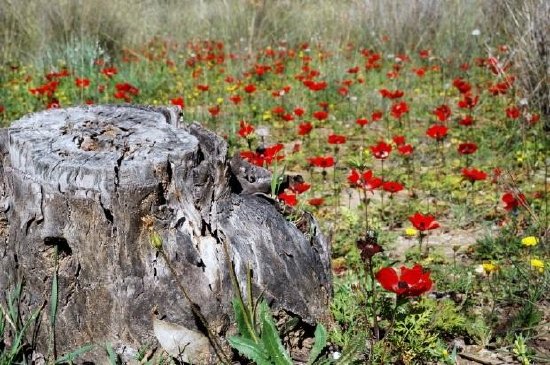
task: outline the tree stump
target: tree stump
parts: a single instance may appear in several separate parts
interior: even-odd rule
[[[19,280],[24,280],[24,305],[29,309],[44,306],[41,319],[33,331],[37,331],[37,349],[46,354],[51,330],[48,317],[53,276],[57,266],[59,288],[55,335],[56,353],[61,354],[88,343],[111,344],[123,358],[130,359],[142,345],[155,344],[163,330],[191,334],[181,345],[183,360],[198,363],[216,363],[215,359],[189,302],[178,288],[178,281],[186,289],[213,331],[222,338],[234,333],[231,300],[235,295],[229,275],[231,269],[224,250],[225,244],[241,288],[245,293],[247,271],[251,269],[254,295],[262,293],[274,309],[282,309],[310,324],[327,319],[327,305],[331,291],[329,249],[312,217],[303,213],[298,224],[287,219],[272,201],[245,191],[240,183],[239,171],[230,168],[225,141],[196,124],[179,127],[178,109],[128,106],[93,106],[46,111],[26,116],[0,132],[0,212],[6,213],[8,236],[0,241],[0,262],[4,269],[0,276],[2,295]],[[176,278],[166,262],[151,245],[151,232],[156,232],[162,239],[164,251],[176,273]],[[98,349],[84,357],[96,361],[102,350]],[[249,170],[267,172],[240,161]]]

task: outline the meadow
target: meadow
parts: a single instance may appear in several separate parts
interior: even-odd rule
[[[334,286],[330,323],[325,323],[328,345],[319,352],[315,363],[424,364],[502,363],[539,364],[550,363],[549,310],[550,263],[548,189],[549,142],[548,35],[550,11],[546,1],[503,1],[501,5],[482,1],[416,1],[405,10],[400,1],[345,1],[340,9],[329,1],[275,2],[214,1],[183,2],[188,15],[172,11],[178,2],[113,2],[95,15],[90,4],[54,1],[39,18],[32,15],[45,4],[37,0],[23,10],[17,2],[4,1],[0,34],[6,41],[0,61],[0,125],[4,127],[29,112],[74,105],[123,103],[177,106],[183,112],[183,122],[199,122],[227,140],[231,152],[278,175],[299,174],[305,180],[274,196],[281,204],[314,213],[331,243]],[[0,359],[7,359],[12,336],[22,329],[12,324],[3,304],[0,322]],[[150,20],[141,25],[118,15],[124,12]],[[150,363],[168,363],[173,360],[159,356]],[[15,349],[13,358],[22,361],[22,348]]]

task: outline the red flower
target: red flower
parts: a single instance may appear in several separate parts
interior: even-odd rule
[[[340,135],[332,134],[328,136],[328,143],[331,144],[343,144],[346,142],[346,138],[344,135]]]
[[[362,188],[362,189],[372,191],[378,188],[382,185],[383,181],[379,178],[374,176],[372,171],[368,170],[361,173],[354,169],[353,168],[347,178],[348,182],[349,182],[350,186]]]
[[[121,92],[129,94],[135,96],[139,94],[139,89],[131,84],[129,83],[117,83],[116,82],[115,87],[118,92]]]
[[[466,155],[472,154],[476,152],[478,148],[476,143],[470,142],[466,142],[464,143],[460,143],[457,149],[459,154]]]
[[[320,197],[316,198],[312,198],[307,202],[312,206],[318,207],[324,204],[324,198]]]
[[[273,161],[277,161],[283,159],[284,157],[283,155],[279,155],[279,152],[284,148],[283,144],[277,144],[266,148],[262,147],[258,148],[255,152],[251,151],[244,151],[240,152],[240,156],[244,159],[255,165],[263,167],[265,165],[270,165]]]
[[[465,94],[469,92],[471,89],[471,85],[466,81],[460,78],[457,78],[453,80],[453,86],[454,86],[458,89],[461,94]]]
[[[287,193],[286,191],[284,192],[283,192],[278,195],[278,199],[284,202],[286,205],[291,206],[295,206],[297,203],[297,199],[296,194],[292,193]]]
[[[459,125],[466,126],[471,126],[474,124],[474,120],[472,116],[470,115],[466,115],[468,116],[465,116],[459,120]]]
[[[357,66],[350,68],[346,71],[348,72],[346,73],[355,74],[359,72],[359,67]]]
[[[391,114],[394,118],[399,119],[405,114],[408,113],[409,109],[408,105],[406,102],[402,101],[403,102],[394,103],[391,107]]]
[[[304,109],[300,107],[296,107],[293,112],[296,116],[301,117],[305,112],[305,110]]]
[[[210,113],[212,117],[215,117],[219,115],[221,111],[221,109],[219,105],[216,105],[208,108],[208,112]]]
[[[249,94],[251,94],[255,92],[256,90],[256,86],[253,84],[249,84],[244,87],[244,91]]]
[[[391,193],[389,194],[393,194],[403,190],[404,186],[400,184],[401,183],[390,181],[383,183],[382,188],[385,191]]]
[[[395,293],[399,296],[406,297],[412,297],[419,296],[431,289],[433,284],[430,276],[430,272],[426,272],[420,264],[416,264],[410,269],[404,266],[401,267],[399,275],[396,269],[389,267],[382,268],[376,275],[376,278],[383,288],[387,290]]]
[[[384,112],[376,110],[378,111],[373,111],[371,115],[372,122],[381,120],[383,116],[383,113]]]
[[[484,180],[487,178],[487,174],[484,172],[480,170],[478,170],[474,168],[463,168],[462,171],[462,177],[469,181],[473,184],[475,181],[479,181]]]
[[[90,83],[90,80],[86,78],[75,78],[75,86],[81,88],[85,88],[89,87]]]
[[[418,77],[424,77],[426,72],[426,70],[425,69],[421,67],[422,68],[418,68],[414,69],[413,70]]]
[[[107,68],[103,68],[100,72],[109,78],[110,78],[118,73],[118,71],[116,67],[105,67]]]
[[[242,100],[242,97],[240,95],[236,94],[237,95],[231,95],[229,98],[231,102],[236,105],[240,104]]]
[[[6,108],[2,105],[0,105],[0,113],[4,113],[5,109]]]
[[[312,166],[317,167],[325,168],[332,167],[334,164],[334,158],[331,156],[318,156],[316,157],[308,158],[308,161]]]
[[[311,185],[305,182],[300,182],[302,183],[296,183],[291,185],[290,189],[295,193],[297,194],[301,194],[305,192],[310,189]]]
[[[507,211],[511,211],[516,209],[521,205],[526,205],[527,203],[526,202],[525,195],[521,193],[518,194],[510,192],[506,192],[502,197],[502,200],[504,204],[504,207]]]
[[[198,84],[196,87],[199,91],[204,92],[208,91],[209,89],[209,85],[203,84]]]
[[[431,50],[429,49],[424,49],[419,51],[419,55],[421,59],[426,59],[430,56],[431,52]]]
[[[349,91],[349,89],[347,87],[343,86],[339,88],[338,91],[339,94],[344,97],[348,95]]]
[[[401,135],[397,135],[392,138],[392,139],[396,146],[400,146],[404,145],[406,140],[405,138],[406,137]]]
[[[170,100],[171,104],[177,106],[181,109],[182,109],[186,106],[185,105],[183,97],[179,96],[181,97],[177,97],[173,98]]]
[[[324,81],[316,82],[312,80],[306,80],[302,83],[312,91],[316,91],[315,92],[323,90],[327,88],[327,82]]]
[[[238,132],[238,135],[244,138],[246,138],[255,131],[255,130],[254,126],[250,124],[243,120],[241,120],[240,123],[240,128]]]
[[[391,91],[387,89],[380,89],[379,92],[383,98],[393,99],[397,99],[403,97],[404,95],[404,91],[400,90]]]
[[[403,156],[410,156],[414,151],[414,147],[410,144],[406,144],[402,146],[399,146],[398,148],[398,152]]]
[[[303,122],[298,125],[298,133],[300,136],[304,136],[309,134],[313,128],[313,127],[312,123],[308,122]]]
[[[328,112],[324,111],[316,111],[313,113],[313,117],[318,120],[321,121],[326,120],[328,117]]]
[[[54,98],[47,103],[46,108],[47,109],[56,109],[61,107],[60,103],[59,103],[58,99]]]
[[[358,118],[356,121],[356,122],[359,126],[363,127],[368,124],[368,120],[365,118]]]
[[[447,136],[448,128],[445,126],[437,124],[435,124],[428,128],[427,132],[426,130],[426,135],[438,141],[442,140]]]
[[[459,108],[465,108],[470,109],[474,108],[477,104],[479,100],[479,96],[473,96],[470,94],[464,94],[463,99],[459,100],[457,104]]]
[[[437,108],[433,110],[433,114],[437,117],[439,121],[443,122],[447,120],[448,120],[451,115],[451,109],[446,105],[444,104],[437,107]]]
[[[370,149],[374,157],[377,159],[383,160],[387,158],[392,150],[392,145],[388,144],[383,141],[379,141],[376,145],[370,147]]]
[[[440,227],[440,225],[435,219],[432,215],[424,215],[418,212],[413,215],[409,217],[409,221],[412,223],[415,228],[422,232],[429,230],[435,229]]]
[[[519,118],[521,114],[520,109],[516,106],[512,106],[506,109],[506,116],[511,119],[515,119]]]

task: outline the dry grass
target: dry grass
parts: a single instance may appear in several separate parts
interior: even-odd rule
[[[141,45],[153,37],[160,37],[183,43],[191,39],[213,39],[225,41],[228,48],[241,51],[252,50],[282,41],[292,44],[299,42],[321,43],[327,47],[338,48],[349,42],[375,48],[385,39],[384,49],[401,52],[424,48],[435,48],[439,56],[458,59],[470,57],[482,44],[493,44],[505,39],[512,39],[523,93],[548,116],[550,105],[548,84],[550,3],[545,0],[377,0],[85,0],[0,0],[0,63],[19,61],[45,67],[61,59],[71,64],[85,66],[86,62],[98,55],[116,54],[121,48]],[[472,29],[481,29],[480,42],[472,42]]]

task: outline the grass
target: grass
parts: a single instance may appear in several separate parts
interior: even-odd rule
[[[331,361],[333,354],[340,353],[351,363],[455,363],[462,350],[456,348],[456,338],[463,339],[468,351],[482,348],[498,350],[523,363],[548,361],[548,355],[536,349],[548,326],[549,249],[548,240],[548,110],[546,33],[540,31],[548,26],[548,6],[544,1],[504,2],[498,6],[488,1],[415,1],[405,8],[400,1],[347,1],[337,7],[332,1],[186,1],[176,8],[173,1],[113,1],[100,3],[33,0],[28,6],[7,0],[0,11],[0,36],[6,40],[0,64],[0,123],[5,126],[27,113],[51,107],[94,103],[183,104],[184,120],[200,122],[225,137],[233,154],[281,143],[284,157],[268,169],[302,174],[311,187],[302,194],[286,192],[298,200],[294,208],[313,211],[332,242],[334,288],[328,337],[331,347],[320,354],[319,361]],[[409,298],[382,289],[373,276],[382,268],[418,264],[430,271],[434,286],[429,295]],[[14,303],[21,294],[21,286],[2,305],[0,364],[22,359],[25,325],[35,317],[21,318]],[[403,184],[404,190],[394,193],[349,182],[350,170],[371,171],[375,177]],[[408,218],[417,212],[433,215],[441,227],[425,232],[420,253],[419,238]],[[371,230],[385,251],[367,258],[357,241],[369,237]],[[393,148],[383,163],[371,150],[382,139]],[[54,359],[56,282],[52,284],[50,312]],[[488,174],[478,181],[469,182],[462,171],[467,166]],[[410,156],[400,152],[395,136],[402,136],[415,150]],[[433,125],[447,126],[447,134],[438,140],[426,134]],[[467,157],[458,152],[460,143],[475,142],[478,150]],[[315,167],[311,158],[333,156],[335,166]],[[391,110],[400,101],[406,102],[409,110],[398,118]],[[450,117],[439,120],[433,110],[444,105],[450,109]],[[393,98],[380,95],[382,89],[403,91],[403,96]],[[328,144],[330,134],[346,137],[344,144]],[[311,123],[312,131],[306,135],[297,132],[303,123]],[[503,16],[506,22],[491,22],[484,14]],[[464,106],[468,96],[480,99],[470,108]],[[524,245],[522,239],[533,236],[537,245]],[[115,359],[114,349],[106,345],[108,358]],[[327,113],[326,120],[314,117],[319,110]],[[355,122],[361,117],[369,120],[364,127]],[[379,110],[383,116],[376,122],[372,115]],[[107,74],[109,67],[116,67],[116,73]],[[148,19],[138,24],[132,18]]]

